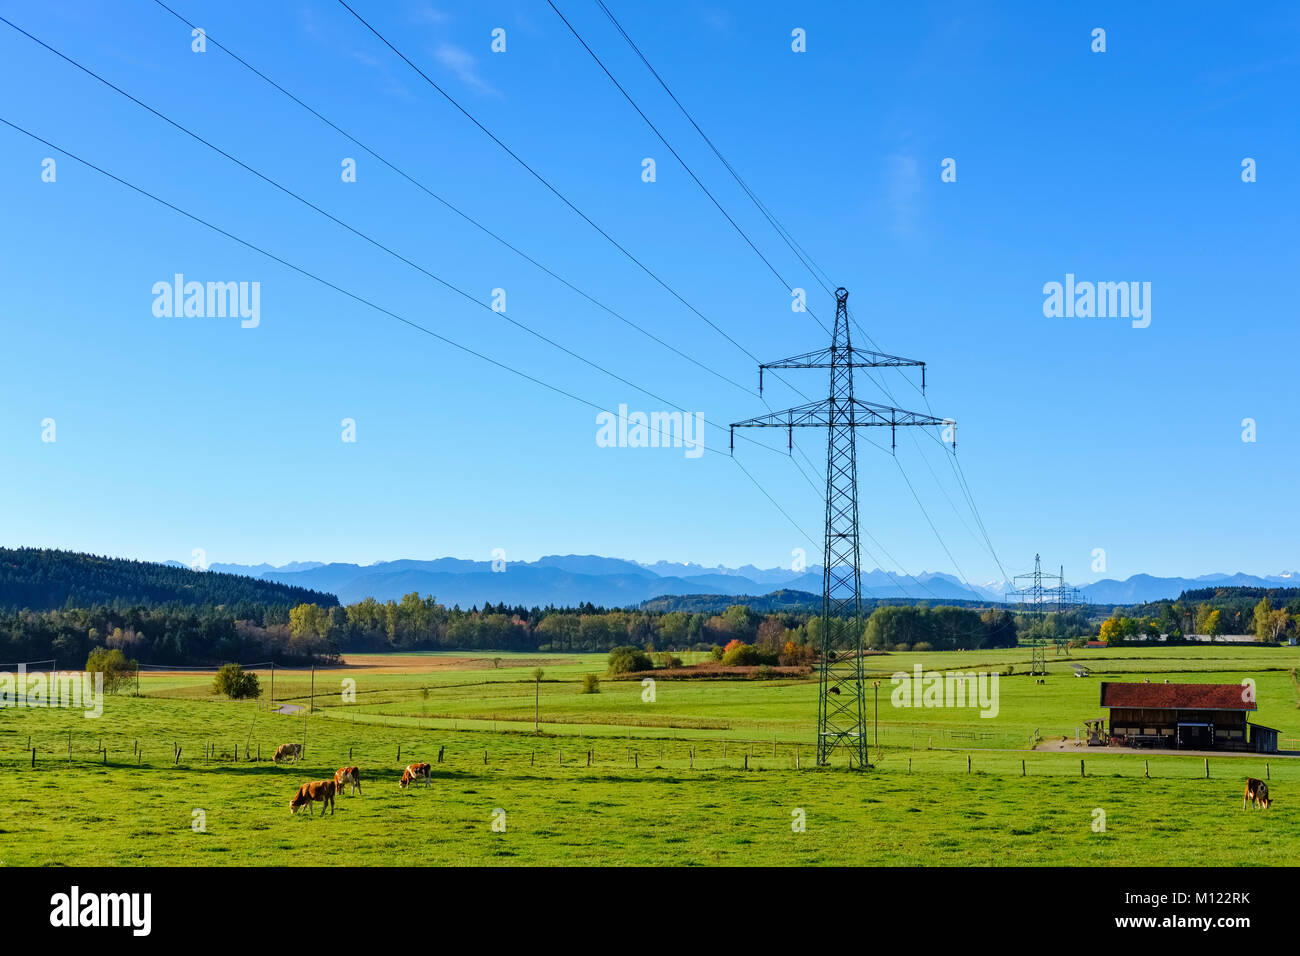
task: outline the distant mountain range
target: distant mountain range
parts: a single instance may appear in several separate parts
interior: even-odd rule
[[[436,597],[441,603],[469,608],[487,603],[532,606],[572,606],[586,602],[605,607],[628,607],[662,596],[695,595],[760,596],[779,590],[821,593],[822,568],[814,565],[798,571],[785,568],[761,569],[748,564],[738,569],[661,561],[651,564],[591,555],[556,555],[529,562],[505,562],[503,570],[493,570],[493,562],[448,558],[429,560],[401,560],[365,565],[343,563],[295,562],[285,566],[212,564],[210,571],[246,575],[288,585],[333,593],[345,604],[371,597],[384,602],[413,591]],[[1097,605],[1134,604],[1174,598],[1187,589],[1223,586],[1268,587],[1300,586],[1300,573],[1290,572],[1262,577],[1243,574],[1214,574],[1193,578],[1162,578],[1139,573],[1123,581],[1104,580],[1080,587],[1090,602]],[[980,600],[1002,602],[1008,586],[1003,581],[968,586],[952,575],[930,571],[908,576],[877,570],[863,573],[863,597],[938,600]]]

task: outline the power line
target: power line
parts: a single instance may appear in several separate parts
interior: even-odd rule
[[[544,334],[477,299],[469,293],[325,210],[277,181],[267,176],[198,134],[145,103],[100,75],[4,18],[0,15],[0,21],[26,36],[44,48],[180,131],[282,192],[467,300],[497,315],[514,326],[588,366],[653,399],[685,413],[686,409],[606,368]],[[716,429],[721,427],[710,422]]]
[[[616,29],[705,142],[716,157],[800,261],[828,295],[833,294],[833,285],[830,279],[753,191],[695,120],[602,0],[596,0],[599,6]]]
[[[327,279],[166,200],[13,122],[0,115],[0,123],[26,136],[137,193],[226,238],[332,290],[460,351],[548,390],[600,412],[608,412],[598,404],[466,346]],[[757,446],[779,453],[777,449],[756,441]],[[701,444],[701,452],[715,451]],[[722,451],[714,452],[721,457]]]
[[[631,96],[617,80],[597,55],[558,8],[552,0],[546,0],[551,8],[628,102],[716,207],[766,266],[786,288],[792,290],[792,286],[773,265],[709,190],[682,157],[677,152]],[[814,316],[825,332],[829,334],[830,330]]]
[[[581,210],[549,181],[524,160],[414,63],[363,17],[343,0],[337,1],[378,39],[513,159],[627,258],[692,312],[753,361],[757,362],[757,358],[726,332],[683,297],[656,273],[647,266]],[[796,387],[789,386],[798,394],[807,399]]]
[[[731,164],[727,160],[683,105],[602,0],[595,1],[619,33],[632,49],[727,170],[755,205],[813,276],[827,294],[834,294],[829,278],[802,248],[793,237],[761,201]]]
[[[753,395],[753,391],[676,347],[597,299],[516,246],[384,157],[357,137],[346,131],[213,37],[209,32],[205,37],[209,44],[219,49],[332,129],[451,211],[552,278],[604,311],[623,322],[670,351],[731,385]],[[186,25],[193,28],[194,24],[160,0],[153,0],[156,4]]]

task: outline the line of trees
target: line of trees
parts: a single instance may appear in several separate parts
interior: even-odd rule
[[[1253,634],[1259,642],[1275,643],[1300,634],[1300,598],[1294,588],[1281,596],[1288,598],[1283,606],[1275,607],[1271,598],[1266,595],[1255,600],[1248,594],[1239,593],[1258,589],[1231,589],[1226,593],[1215,594],[1212,599],[1193,604],[1187,601],[1161,602],[1136,609],[1134,613],[1126,614],[1117,609],[1099,627],[1099,639],[1111,644],[1150,639],[1163,634],[1174,642],[1192,634],[1214,637],[1227,634]]]
[[[586,604],[573,608],[529,608],[492,605],[466,610],[412,592],[399,601],[364,600],[344,607],[306,602],[290,606],[117,607],[103,605],[85,609],[0,612],[0,663],[55,658],[62,667],[79,666],[94,649],[120,650],[127,659],[146,664],[218,664],[231,661],[273,661],[288,665],[335,661],[343,652],[447,649],[558,652],[608,652],[615,648],[713,651],[735,662],[802,664],[815,658],[821,641],[821,618],[809,612],[757,613],[745,605],[733,605],[718,614],[603,609]],[[1000,647],[1016,644],[1015,616],[1004,610],[977,611],[953,607],[879,607],[864,626],[869,646],[889,650]]]

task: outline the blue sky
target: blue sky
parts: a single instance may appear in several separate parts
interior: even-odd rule
[[[968,4],[611,3],[615,15],[728,159],[835,283],[848,287],[855,316],[883,350],[927,360],[930,408],[958,420],[958,458],[1002,567],[1015,575],[1039,552],[1076,582],[1133,574],[1272,573],[1297,567],[1296,319],[1300,9],[1271,3],[1228,14],[1211,5],[1017,4],[975,12]],[[737,458],[789,515],[789,521],[726,455],[726,431],[706,425],[702,458],[674,449],[597,447],[595,410],[451,348],[199,226],[6,127],[0,127],[4,373],[0,380],[0,541],[145,558],[245,563],[505,554],[510,561],[571,552],[716,563],[788,564],[796,547],[819,559],[823,501],[771,431],[771,451],[738,441]],[[356,2],[355,8],[503,141],[740,345],[730,343],[618,253],[336,4],[174,1],[173,8],[389,160],[586,292],[699,362],[694,365],[611,317],[458,218],[213,47],[193,53],[189,29],[152,2],[5,3],[3,16],[268,176],[485,303],[503,287],[509,315],[631,382],[721,425],[765,412],[755,386],[755,363],[825,346],[826,336],[720,214],[544,3]],[[279,192],[0,23],[1,116],[196,214],[421,325],[607,409],[665,410],[661,403],[516,329]],[[897,456],[859,442],[861,511],[870,568],[955,571],[978,583],[1002,576],[937,442],[900,432]],[[557,0],[557,5],[781,274],[829,321],[834,305],[734,183],[591,0]],[[1126,318],[1045,318],[1043,286],[1070,273],[1080,280],[1151,282],[1151,325],[1136,330]],[[260,282],[261,324],[245,330],[236,318],[156,318],[152,287],[179,272],[189,280]],[[901,406],[927,412],[922,395],[892,370],[881,379]],[[825,372],[787,373],[806,395],[825,394]],[[771,378],[764,396],[778,410],[804,399]],[[824,463],[824,438],[799,435],[807,457]],[[862,376],[858,397],[892,403]],[[357,158],[357,182],[341,181],[343,158]],[[957,182],[941,183],[941,161],[956,159]],[[791,51],[792,29],[806,30],[807,52]],[[506,52],[491,52],[492,29],[506,30]],[[45,157],[57,158],[55,183],[40,179]],[[357,442],[341,441],[342,419],[355,419]],[[643,158],[656,159],[657,181],[642,182]],[[1257,182],[1241,181],[1245,157],[1257,161]],[[1106,52],[1090,50],[1095,27],[1106,29]],[[1244,418],[1256,420],[1257,441],[1242,442]]]

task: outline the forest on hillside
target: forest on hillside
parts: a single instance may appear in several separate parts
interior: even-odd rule
[[[188,606],[252,604],[292,606],[306,602],[329,606],[339,603],[334,595],[245,576],[196,570],[180,566],[107,557],[60,550],[25,548],[0,548],[0,609],[53,610],[63,608],[90,608],[98,605],[121,606],[159,606],[171,604]]]

